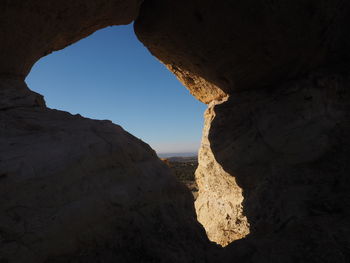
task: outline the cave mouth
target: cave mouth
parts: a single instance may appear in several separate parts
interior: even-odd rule
[[[171,72],[152,56],[137,38],[133,30],[133,23],[126,26],[114,26],[101,29],[74,44],[41,59],[35,64],[25,81],[34,92],[44,95],[48,107],[69,112],[93,119],[108,119],[121,126],[127,131],[150,145],[159,155],[170,154],[197,155],[200,143],[203,120],[203,115],[206,105],[195,99],[182,85]]]
[[[204,159],[195,161],[190,157],[197,156],[200,145],[203,126],[203,113],[208,106],[191,95],[168,69],[163,65],[137,40],[132,24],[125,26],[115,26],[101,29],[74,44],[41,59],[35,64],[26,79],[29,88],[44,96],[48,107],[69,112],[93,119],[108,119],[121,126],[127,131],[149,144],[157,152],[158,156],[170,160],[169,166],[177,178],[189,188],[193,195],[196,203],[197,220],[203,225],[209,239],[219,245],[224,246],[243,238],[249,233],[249,225],[246,218],[242,214],[242,191],[236,183],[234,178],[223,170],[219,163],[215,161],[208,166]],[[209,185],[216,185],[218,178],[222,185],[231,185],[233,190],[217,188],[210,193],[203,193],[199,190],[196,181],[205,188]],[[202,148],[199,154],[199,160],[203,152]],[[210,152],[213,161],[215,159],[214,154]],[[176,157],[175,161],[168,157]],[[182,161],[179,157],[185,157]]]

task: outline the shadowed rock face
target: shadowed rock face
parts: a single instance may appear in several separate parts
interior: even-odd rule
[[[30,70],[33,64],[42,57],[54,51],[59,50],[73,43],[106,26],[115,25],[127,24],[133,21],[137,15],[141,0],[62,0],[58,1],[50,0],[33,0],[29,1],[17,0],[0,0],[0,20],[1,24],[0,35],[1,42],[0,47],[1,52],[0,71],[1,76],[24,79]]]
[[[138,20],[135,25],[137,35],[149,50],[172,70],[197,98],[205,102],[209,102],[214,99],[219,99],[223,96],[217,89],[221,90],[228,94],[238,91],[261,88],[299,77],[311,70],[325,65],[343,63],[349,61],[349,43],[348,32],[350,2],[341,0],[330,1],[326,0],[295,0],[279,1],[257,0],[211,1],[195,0],[191,1],[183,0],[176,1],[168,0],[147,0],[144,4]],[[206,80],[211,85],[215,84],[216,88],[203,89],[202,84],[196,82],[198,78]],[[196,81],[185,81],[192,79]]]
[[[0,1],[0,47],[1,51],[0,68],[0,262],[14,263],[25,262],[31,263],[50,262],[92,262],[206,262],[206,251],[210,250],[210,244],[201,225],[197,222],[191,193],[175,179],[149,146],[109,121],[98,121],[47,108],[42,96],[29,90],[23,80],[34,63],[43,56],[55,50],[63,48],[105,26],[130,23],[137,15],[140,1],[100,1]]]
[[[46,108],[41,96],[29,91],[22,81],[12,80],[1,80],[0,85],[1,103],[0,116],[0,262],[116,262],[179,262],[205,261],[205,255],[199,256],[209,245],[204,231],[196,220],[192,196],[185,186],[176,181],[169,170],[157,157],[155,153],[149,146],[109,121],[99,121],[87,119],[80,116]]]
[[[59,50],[105,26],[129,23],[135,19],[141,0],[118,0],[84,1],[2,0],[0,4],[0,216],[0,262],[234,262],[350,262],[349,228],[350,193],[349,170],[349,44],[348,31],[350,2],[341,0],[231,1],[144,0],[135,28],[138,37],[155,56],[162,61],[199,100],[209,104],[196,176],[200,189],[196,205],[198,217],[212,240],[225,245],[250,233],[245,238],[232,243],[218,254],[215,246],[209,243],[203,230],[195,220],[191,194],[185,187],[177,183],[149,146],[127,133],[122,128],[107,121],[95,121],[46,108],[43,97],[28,90],[23,80],[38,59],[55,50]]]
[[[231,244],[225,251],[233,258],[249,258],[250,262],[349,262],[350,205],[349,157],[350,127],[349,123],[350,97],[349,89],[350,81],[349,74],[327,74],[312,74],[307,78],[283,84],[272,91],[262,90],[245,92],[232,97],[225,103],[217,105],[212,108],[216,115],[211,124],[209,135],[212,151],[216,159],[228,173],[235,177],[238,184],[243,190],[243,208],[250,224],[250,235],[240,242]]]
[[[348,23],[350,8],[348,1],[215,1],[191,1],[149,0],[143,4],[135,29],[139,38],[151,52],[173,71],[197,98],[209,104],[196,175],[199,187],[199,194],[196,205],[199,220],[204,225],[210,239],[224,245],[244,235],[249,231],[241,231],[244,224],[241,219],[246,216],[250,225],[250,234],[245,238],[230,245],[224,250],[223,261],[258,262],[346,262],[350,260],[349,233],[349,161],[349,52]],[[198,82],[185,80],[198,78],[214,87],[209,90],[198,87]],[[239,204],[244,197],[242,214]]]

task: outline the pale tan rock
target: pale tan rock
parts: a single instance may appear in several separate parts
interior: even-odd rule
[[[216,160],[211,148],[208,136],[210,132],[211,124],[215,116],[215,105],[222,102],[213,101],[209,105],[205,115],[205,122],[201,146],[199,153],[199,165],[196,171],[196,179],[199,189],[198,196],[195,203],[198,221],[205,227],[209,239],[223,246],[225,246],[234,241],[242,238],[249,234],[249,224],[246,217],[243,215],[242,202],[243,201],[242,190],[237,184],[234,177],[227,173]]]
[[[190,93],[200,101],[207,104],[214,100],[220,100],[224,98],[227,94],[224,92],[217,86],[213,84],[201,77],[186,70],[178,68],[170,64],[166,65],[169,70],[175,74],[177,78],[190,92]]]

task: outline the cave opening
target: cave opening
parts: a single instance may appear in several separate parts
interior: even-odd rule
[[[245,1],[198,1],[144,0],[8,1],[0,1],[1,36],[0,95],[0,262],[42,263],[47,262],[257,262],[350,262],[349,177],[349,75],[348,71],[349,53],[348,23],[350,11],[349,1]],[[196,179],[200,190],[194,206],[189,190],[177,181],[151,147],[110,121],[89,119],[46,107],[41,95],[29,90],[24,80],[34,63],[51,52],[65,49],[39,61],[27,79],[28,86],[45,95],[49,107],[61,109],[96,119],[111,119],[150,144],[159,151],[154,143],[132,129],[131,124],[139,125],[144,133],[147,125],[164,135],[166,129],[174,131],[183,125],[170,126],[160,119],[160,113],[171,119],[165,111],[175,101],[177,116],[184,108],[172,92],[164,100],[157,97],[167,91],[188,92],[182,88],[171,89],[169,84],[156,91],[142,85],[152,74],[153,67],[145,64],[141,55],[128,43],[121,48],[110,39],[93,48],[85,46],[86,52],[65,63],[58,64],[55,78],[47,71],[34,78],[38,66],[76,47],[83,48],[87,38],[66,49],[70,45],[100,29],[113,25],[125,25],[133,22],[140,42],[178,78],[198,100],[209,104],[206,111]],[[136,112],[134,120],[129,116],[125,122],[105,115],[109,107],[116,109],[114,118]],[[137,58],[134,62],[123,56],[130,48]],[[245,238],[246,225],[240,215],[248,217],[250,234]],[[72,108],[53,102],[62,96],[64,102],[70,101]],[[118,69],[112,73],[101,67],[110,59],[109,69]],[[134,70],[139,67],[148,74],[137,81],[141,75]],[[91,115],[79,107],[83,104],[96,115]],[[162,103],[155,114],[147,110]],[[108,50],[122,51],[116,58]],[[97,32],[92,37],[107,32],[108,28]],[[103,82],[114,83],[110,90]],[[209,241],[214,241],[227,248],[223,249]],[[158,118],[160,129],[151,117]],[[41,88],[52,89],[46,93]]]
[[[160,156],[183,155],[196,155],[199,148],[205,105],[194,98],[181,84],[171,72],[155,59],[136,37],[132,24],[125,26],[115,26],[102,29],[70,46],[55,52],[39,60],[32,69],[26,80],[29,88],[38,93],[44,95],[46,103],[50,108],[67,111],[73,114],[80,114],[85,117],[95,119],[107,119],[121,126],[127,131],[150,145]]]
[[[101,29],[74,44],[41,59],[34,65],[26,80],[29,88],[38,93],[43,95],[48,107],[69,112],[93,119],[107,119],[121,126],[127,131],[149,144],[161,158],[175,157],[169,165],[178,179],[187,185],[196,200],[197,219],[204,227],[210,240],[220,245],[225,246],[249,234],[249,224],[243,214],[242,201],[243,203],[242,190],[231,175],[226,172],[216,160],[210,149],[199,152],[199,168],[197,157],[195,161],[190,157],[197,156],[202,134],[203,124],[203,113],[208,106],[191,95],[165,66],[155,59],[136,37],[132,24],[125,26],[115,26]],[[203,189],[207,189],[208,185],[215,186],[218,182],[225,187],[210,188],[209,193],[204,191],[198,199],[198,188],[196,180],[201,184]],[[185,159],[175,159],[179,157],[185,157]],[[209,153],[210,161],[206,160]],[[205,136],[201,140],[208,140]],[[209,141],[204,144],[209,146]],[[197,169],[196,178],[194,174]]]

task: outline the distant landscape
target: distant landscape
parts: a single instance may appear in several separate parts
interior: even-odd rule
[[[162,158],[179,157],[193,157],[197,158],[198,153],[196,152],[187,152],[181,153],[181,152],[179,153],[158,153],[156,154],[160,157],[158,158]]]
[[[164,162],[170,167],[173,172],[174,176],[188,187],[192,193],[195,200],[198,195],[198,187],[195,181],[195,177],[194,175],[198,165],[198,159],[197,154],[193,153],[192,154],[188,153],[184,155],[183,153],[178,153],[174,154],[166,154],[167,157],[161,157],[160,159]]]

